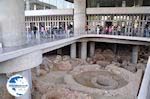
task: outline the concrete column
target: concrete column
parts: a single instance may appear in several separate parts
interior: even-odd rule
[[[114,44],[113,49],[114,54],[117,54],[117,44]]]
[[[2,38],[2,42],[3,46],[7,47],[23,45],[24,44],[26,40],[25,27],[25,23],[24,6],[24,0],[0,0],[0,31]]]
[[[28,0],[26,0],[26,10],[30,10],[30,1]]]
[[[85,33],[86,19],[86,0],[74,0],[74,35],[85,34],[86,32]]]
[[[138,60],[138,56],[139,46],[133,46],[132,51],[132,62],[133,64],[137,64]]]
[[[70,54],[71,58],[76,58],[76,43],[72,43],[74,44],[71,44],[70,50]]]
[[[82,42],[81,43],[81,59],[86,60],[87,58],[87,43],[88,42],[84,41]]]
[[[34,6],[34,10],[38,9],[37,8],[35,4]]]
[[[90,57],[94,56],[95,50],[95,42],[91,42],[90,45]]]
[[[57,53],[58,55],[62,55],[62,49],[60,48],[61,49],[57,49]]]
[[[122,7],[126,7],[126,1],[124,1],[126,0],[122,1]]]
[[[28,82],[30,86],[30,87],[26,93],[26,94],[20,97],[15,97],[15,99],[31,99],[31,91],[32,79],[30,74],[31,70],[26,70],[24,71],[19,72],[16,74],[19,74],[26,78],[26,79]]]

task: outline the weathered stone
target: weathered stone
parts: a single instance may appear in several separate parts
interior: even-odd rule
[[[95,54],[93,58],[93,62],[96,63],[97,61],[101,61],[105,60],[105,57],[101,54]]]
[[[59,55],[58,54],[53,62],[55,63],[59,63],[58,62],[62,61],[62,56]]]
[[[100,49],[96,49],[95,52],[95,54],[101,54],[102,52],[102,50]]]
[[[13,99],[13,98],[8,92],[6,88],[6,85],[0,85],[0,99]]]
[[[58,63],[55,64],[57,65],[55,65],[58,70],[64,71],[68,71],[72,69],[72,66],[69,61],[62,61]]]
[[[64,61],[67,61],[71,59],[70,56],[65,55],[65,56],[62,57],[63,62]]]
[[[40,69],[40,76],[43,76],[47,74],[47,71],[43,70],[45,69]]]
[[[41,93],[42,94],[46,93],[48,91],[49,85],[40,81],[39,82],[36,78],[36,81],[34,78],[33,83],[33,87],[35,90],[36,91]]]
[[[43,95],[41,99],[94,99],[92,97],[86,94],[85,94],[78,92],[63,88],[54,88],[50,90],[45,94]]]
[[[105,67],[111,63],[107,61],[97,61],[96,64],[101,65],[99,66]]]
[[[134,66],[125,66],[124,68],[134,73],[137,72],[137,68]]]
[[[146,64],[140,63],[138,63],[136,67],[138,68],[136,69],[142,69],[144,72],[146,68]]]

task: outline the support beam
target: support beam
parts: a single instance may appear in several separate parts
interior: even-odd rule
[[[138,60],[138,56],[139,46],[133,46],[132,51],[132,62],[133,64],[137,64]]]
[[[24,5],[24,0],[0,0],[0,30],[2,41],[3,46],[7,47],[18,46],[22,45],[26,43],[25,24],[25,20]]]
[[[86,60],[87,58],[87,43],[88,42],[84,41],[82,42],[81,43],[81,59]]]
[[[95,42],[90,42],[90,57],[94,56],[95,50]]]
[[[85,31],[86,21],[86,0],[74,0],[74,35],[78,35],[86,33]]]
[[[26,94],[20,97],[15,97],[15,99],[31,99],[31,90],[32,80],[30,79],[32,79],[30,74],[31,70],[26,70],[24,71],[19,72],[16,74],[19,74],[26,78],[26,79],[28,82],[30,86],[30,87],[26,93]]]
[[[76,58],[76,43],[72,43],[74,44],[71,44],[70,53],[71,58]]]

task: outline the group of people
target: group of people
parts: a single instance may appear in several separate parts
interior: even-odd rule
[[[55,26],[54,26],[51,28],[45,28],[44,26],[40,26],[38,30],[38,27],[34,25],[32,26],[31,27],[28,32],[28,38],[34,39],[35,38],[51,38],[64,37],[68,37],[73,36],[73,27],[70,23],[67,27],[68,28],[64,28],[61,24],[59,27]]]
[[[150,24],[146,24],[143,30],[144,30],[142,33],[142,28],[136,27],[132,26],[134,27],[131,27],[130,28],[132,28],[132,32],[131,29],[130,31],[128,26],[128,29],[129,30],[125,30],[125,26],[115,25],[116,26],[111,25],[109,26],[107,25],[103,27],[104,26],[98,25],[97,25],[94,31],[97,33],[95,34],[105,34],[116,35],[120,35],[133,36],[137,36],[150,37]],[[128,32],[130,33],[125,33]]]
[[[122,31],[123,31],[124,27],[118,26],[120,25],[116,26],[108,26],[102,27],[104,26],[97,25],[95,30],[97,34],[110,34],[117,35],[121,35]]]

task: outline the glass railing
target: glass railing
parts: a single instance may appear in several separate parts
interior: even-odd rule
[[[144,37],[150,37],[150,16],[148,15],[91,15],[93,16],[88,16],[88,19],[87,24],[89,25],[85,26],[88,28],[86,29],[88,34],[100,34],[117,35],[127,36]]]
[[[43,39],[51,39],[55,40],[56,39],[60,39],[72,37],[74,36],[73,29],[72,28],[67,30],[54,28],[55,29],[45,30],[47,31],[43,30],[45,31],[40,31],[34,30],[27,32],[27,37],[28,41],[30,41],[36,39],[38,40]]]

